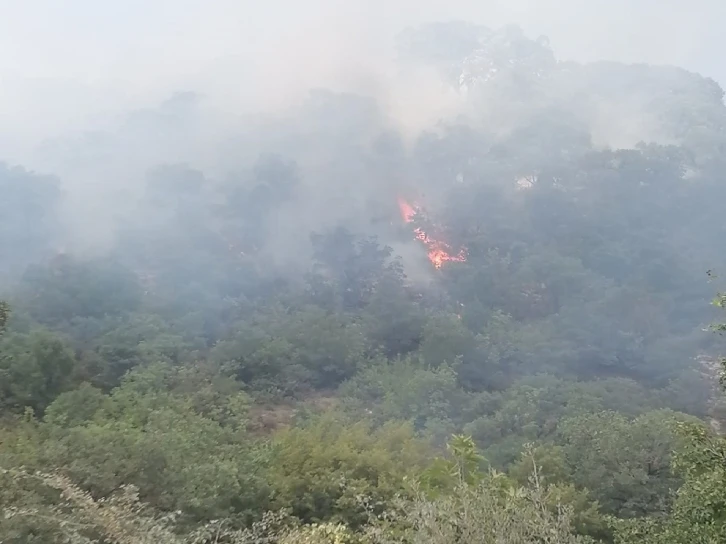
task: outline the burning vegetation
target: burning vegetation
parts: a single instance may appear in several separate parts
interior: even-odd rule
[[[416,238],[425,244],[427,250],[428,258],[436,269],[440,269],[444,262],[466,262],[466,250],[462,248],[458,253],[454,253],[451,247],[446,243],[425,232],[421,227],[415,227],[414,231]],[[412,223],[415,217],[420,211],[420,207],[415,204],[411,204],[399,196],[398,205],[402,219],[407,223]]]

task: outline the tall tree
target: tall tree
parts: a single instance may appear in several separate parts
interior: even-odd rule
[[[0,300],[0,332],[4,331],[10,314],[10,310],[8,304],[4,301]]]

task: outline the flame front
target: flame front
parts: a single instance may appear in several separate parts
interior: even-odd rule
[[[428,257],[435,268],[440,269],[444,262],[466,262],[466,253],[464,249],[460,250],[457,254],[452,254],[451,249],[445,242],[432,238],[424,231],[418,227],[414,229],[415,237],[426,245],[428,252]],[[399,197],[398,204],[402,219],[407,223],[412,223],[418,210],[418,207],[409,203],[403,199]]]
[[[412,222],[414,217],[416,213],[416,209],[403,199],[399,197],[398,199],[398,203],[402,218],[403,218],[406,223]]]

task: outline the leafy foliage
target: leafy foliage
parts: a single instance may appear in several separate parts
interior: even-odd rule
[[[677,431],[686,445],[673,457],[672,470],[682,478],[683,482],[675,494],[672,507],[666,516],[625,520],[613,519],[612,524],[616,530],[616,543],[623,544],[642,542],[647,544],[660,542],[709,544],[722,541],[726,536],[726,520],[724,513],[726,502],[726,439],[704,425],[690,422],[680,422]],[[718,295],[716,305],[721,306]],[[720,380],[723,385],[723,373]]]
[[[347,426],[329,415],[301,429],[291,429],[280,433],[273,444],[273,453],[269,476],[276,504],[280,507],[289,507],[294,515],[305,521],[337,520],[355,526],[366,520],[369,510],[380,514],[401,489],[401,480],[407,476],[414,476],[425,464],[428,449],[424,443],[416,438],[410,425],[391,422],[374,431],[369,423],[362,421]]]
[[[0,291],[11,307],[0,301],[0,505],[9,514],[0,523],[1,542],[390,543],[723,542],[724,440],[703,425],[705,417],[718,429],[725,401],[714,398],[716,336],[702,334],[710,317],[702,269],[725,267],[726,257],[713,251],[722,244],[726,118],[722,89],[706,78],[673,68],[558,62],[545,39],[531,40],[515,27],[495,30],[459,22],[412,28],[400,37],[401,59],[412,72],[427,64],[461,97],[462,110],[419,132],[398,131],[382,105],[369,96],[318,90],[277,118],[250,117],[228,141],[207,150],[199,137],[200,164],[153,164],[141,178],[129,173],[128,189],[99,224],[79,220],[92,239],[104,225],[112,235],[88,251],[67,219],[74,206],[58,179],[0,165]],[[134,141],[133,147],[163,148],[167,138],[199,134],[201,114],[195,93],[180,93],[158,107],[133,113],[119,133],[89,136],[94,149]],[[462,252],[438,268],[429,260],[432,247]],[[103,163],[96,174],[102,180],[112,167]]]
[[[72,375],[75,365],[74,355],[62,339],[47,331],[40,330],[29,334],[9,334],[0,339],[0,405],[4,410],[22,411],[27,407],[41,411],[61,393],[72,386]]]
[[[0,331],[3,331],[5,328],[8,320],[10,316],[10,309],[8,304],[4,301],[0,301]]]

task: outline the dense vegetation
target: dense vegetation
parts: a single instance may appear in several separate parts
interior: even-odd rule
[[[725,269],[721,202],[726,201],[726,112],[720,88],[711,81],[675,68],[557,63],[545,40],[531,41],[518,32],[448,23],[411,30],[400,39],[404,62],[432,65],[463,96],[461,116],[444,120],[410,139],[372,97],[320,91],[282,118],[249,119],[212,174],[188,164],[163,164],[150,170],[140,190],[132,184],[108,217],[115,235],[102,248],[84,249],[65,226],[67,197],[60,180],[16,167],[0,166],[0,276],[7,303],[0,303],[0,530],[1,542],[303,542],[710,543],[726,541],[726,441],[718,435],[724,404],[718,389],[718,336],[704,330],[713,319],[706,269]],[[112,147],[142,125],[162,138],[193,123],[196,101],[182,94],[155,112],[134,113],[124,132],[98,139]],[[610,132],[621,134],[627,121],[641,143],[602,145],[604,111]],[[434,244],[459,257],[434,267],[425,254]],[[400,214],[399,202],[410,202],[414,215]],[[235,149],[255,137],[258,147]]]

